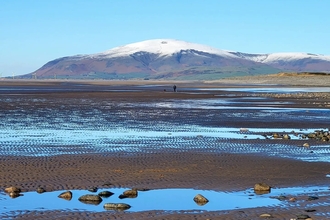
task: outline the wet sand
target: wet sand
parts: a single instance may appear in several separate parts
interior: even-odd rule
[[[44,187],[47,191],[112,187],[142,188],[147,189],[180,188],[187,188],[226,191],[244,190],[253,187],[255,183],[264,182],[276,188],[282,187],[305,186],[324,186],[329,185],[330,163],[322,162],[308,162],[297,160],[293,158],[284,158],[255,153],[250,154],[225,152],[212,153],[206,149],[192,149],[188,151],[182,151],[178,148],[163,148],[153,145],[148,147],[148,152],[129,153],[124,150],[116,152],[102,153],[90,153],[71,155],[66,154],[54,156],[12,156],[2,155],[0,165],[0,189],[12,186],[18,186],[24,191],[35,191],[38,186]],[[1,110],[9,114],[17,108],[24,108],[27,114],[38,109],[56,109],[62,106],[62,111],[82,111],[89,108],[85,103],[69,103],[74,99],[93,100],[102,104],[105,100],[112,103],[157,102],[164,100],[207,99],[214,98],[215,93],[204,93],[193,88],[220,87],[243,87],[240,83],[217,82],[212,84],[200,82],[176,82],[179,92],[174,94],[171,90],[172,82],[109,82],[71,82],[34,82],[14,81],[10,82],[0,81],[1,88],[15,88],[15,91],[1,90],[1,95],[8,97],[17,94],[54,100],[51,102],[38,102],[24,107],[24,102],[18,102],[14,105],[1,103]],[[5,213],[1,218],[8,219],[190,219],[259,219],[260,214],[269,213],[276,219],[288,219],[295,218],[299,214],[306,214],[315,219],[325,219],[330,217],[328,209],[329,197],[323,197],[316,201],[307,201],[303,196],[298,199],[303,203],[298,207],[268,207],[212,212],[183,212],[148,211],[135,213],[129,212],[106,212],[95,213],[91,212],[57,211],[36,211]],[[169,109],[175,112],[173,117],[169,118],[165,116],[160,120],[191,122],[208,126],[255,127],[293,127],[302,129],[307,128],[330,128],[329,120],[322,121],[315,119],[305,120],[297,120],[293,115],[292,121],[282,121],[276,118],[271,118],[267,121],[256,118],[226,118],[222,116],[217,119],[215,111],[213,120],[206,120],[205,110],[175,110]],[[313,108],[329,109],[326,103],[330,103],[329,93],[318,94],[314,93],[312,98],[309,94],[304,94],[299,97],[293,96],[284,96],[276,97],[276,101],[289,102],[288,107]],[[255,94],[236,92],[217,92],[216,95],[223,98],[230,97],[255,96]],[[118,107],[111,106],[113,110],[120,112],[126,110],[142,112],[151,111],[142,106]],[[266,145],[273,140],[236,140],[240,145],[247,142]],[[307,213],[306,209],[311,203],[315,203],[315,212]],[[154,120],[157,114],[153,113],[146,121]],[[36,91],[28,89],[37,85],[40,90]],[[131,86],[149,84],[148,88]],[[232,140],[223,140],[222,144],[228,144]],[[325,82],[323,78],[313,82]],[[294,147],[288,142],[288,148]]]

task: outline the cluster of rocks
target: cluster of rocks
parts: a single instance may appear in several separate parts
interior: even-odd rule
[[[316,130],[313,132],[306,135],[303,135],[302,138],[314,139],[320,141],[326,142],[330,142],[330,129],[326,130],[328,131],[324,130]]]
[[[114,193],[106,190],[98,193],[99,194],[87,194],[83,195],[78,198],[79,201],[85,204],[99,205],[103,200],[102,198],[107,198],[115,194]],[[122,211],[131,208],[130,204],[122,203],[105,203],[103,207],[106,210],[118,210]],[[121,194],[117,197],[121,199],[128,198],[137,198],[138,194],[138,191],[147,191],[147,189],[140,189],[135,188],[128,190],[126,190]],[[23,195],[20,188],[16,187],[9,187],[4,190],[10,197],[15,198]],[[197,194],[193,199],[197,205],[203,206],[210,201],[201,194]],[[66,191],[58,195],[58,197],[69,201],[72,199],[73,195],[72,191]],[[41,193],[47,192],[44,188],[38,186],[36,192]],[[93,193],[95,193],[98,191],[98,187],[93,187],[87,190]]]
[[[254,185],[254,190],[256,194],[263,194],[270,193],[272,187],[268,185],[265,183],[258,183]],[[297,198],[289,196],[289,197],[281,195],[282,196],[271,197],[269,198],[274,198],[279,200],[282,201],[296,202],[297,200]],[[296,218],[290,220],[306,219],[304,220],[312,220],[312,219],[309,215],[303,214],[300,214],[296,215]],[[258,216],[261,218],[266,218],[266,219],[270,218],[274,218],[271,214],[267,213],[264,213]],[[318,197],[314,196],[310,196],[305,200],[310,201],[319,199]],[[307,212],[313,212],[317,210],[313,209],[308,209],[304,211]]]
[[[330,142],[330,129],[326,130],[316,130],[313,132],[308,133],[298,132],[292,131],[288,133],[266,133],[261,136],[263,136],[267,139],[280,139],[289,140],[293,137],[295,137],[304,140],[312,140],[324,142]],[[305,143],[301,146],[306,147],[310,147],[309,143]]]
[[[115,194],[114,193],[106,190],[100,192],[97,194],[86,194],[78,198],[79,201],[86,204],[98,205],[104,200],[101,198],[107,198]],[[122,203],[105,203],[102,207],[106,210],[112,210],[123,211],[131,208],[130,204]],[[265,183],[256,183],[254,186],[254,192],[259,195],[264,194],[270,193],[272,187]],[[138,194],[138,191],[147,191],[147,189],[143,189],[139,190],[135,188],[129,190],[125,190],[123,193],[118,196],[120,199],[129,198],[137,198]],[[10,197],[14,198],[20,196],[22,196],[20,188],[16,187],[9,187],[4,190]],[[193,199],[195,203],[201,206],[206,204],[210,201],[201,194],[197,194]],[[70,201],[73,197],[73,193],[71,191],[67,191],[62,193],[57,197]],[[281,195],[282,196],[270,197],[277,199],[281,201],[285,201],[294,202],[298,200],[294,197],[289,197]],[[311,220],[310,216],[303,214],[301,214],[296,216],[295,220],[298,219],[304,219]],[[273,218],[272,214],[266,213],[259,215],[259,217],[264,218]],[[35,192],[43,193],[47,191],[43,188],[39,186]],[[88,191],[95,193],[99,190],[96,186],[92,188],[88,189]],[[320,199],[315,196],[309,196],[307,199],[309,201]],[[311,212],[316,211],[313,209],[309,209],[305,212]]]
[[[12,186],[4,189],[5,193],[6,193],[12,198],[16,198],[20,196],[23,196],[23,194],[21,194],[22,190],[18,187]],[[39,186],[36,190],[36,192],[40,194],[46,192],[46,190],[42,187]]]
[[[102,198],[108,198],[113,195],[114,195],[114,193],[106,190],[102,191],[97,194],[87,194],[83,195],[78,198],[79,201],[85,204],[99,205],[103,200]],[[112,210],[123,211],[131,208],[132,207],[128,204],[124,203],[105,203],[102,207],[106,210]],[[137,198],[137,189],[133,189],[131,190],[127,190],[123,192],[124,193],[119,196],[119,198],[124,198],[122,195],[127,195],[125,198]],[[71,191],[67,191],[62,193],[57,197],[67,200],[71,200],[72,198],[72,193]],[[98,187],[94,187],[87,190],[94,193],[98,192]],[[129,195],[133,195],[134,193],[135,197],[131,196],[131,197],[127,196]]]

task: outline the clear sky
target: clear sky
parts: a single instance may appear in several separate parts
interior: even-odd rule
[[[102,52],[111,48],[149,39],[168,38],[208,45],[214,48],[252,53],[295,52],[307,52],[319,54],[330,55],[330,0],[0,0],[0,75],[7,76],[25,74],[36,70],[49,61],[60,57],[81,54],[88,54]]]

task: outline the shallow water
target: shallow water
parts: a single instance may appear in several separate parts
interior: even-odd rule
[[[265,143],[261,142],[267,138],[261,134],[268,133],[278,133],[282,132],[287,133],[291,136],[292,140],[302,141],[301,146],[307,140],[303,140],[300,135],[293,135],[293,133],[302,133],[306,134],[315,130],[311,129],[301,131],[297,129],[282,129],[248,128],[248,131],[242,130],[238,128],[220,128],[196,126],[179,126],[173,131],[170,124],[168,126],[164,125],[156,131],[146,127],[140,130],[132,128],[120,127],[95,130],[92,128],[84,128],[78,127],[70,129],[56,128],[48,129],[39,124],[40,127],[34,126],[26,127],[25,129],[13,127],[0,131],[0,155],[23,156],[49,156],[65,154],[102,153],[107,153],[125,151],[126,153],[149,152],[166,149],[168,150],[175,149],[179,151],[200,150],[212,152],[253,153],[264,153],[273,156],[279,156],[310,161],[324,161],[328,162],[330,159],[330,147],[326,144],[315,145],[310,148],[298,147],[287,147],[288,142],[279,140],[269,141]],[[227,140],[257,140],[253,143],[239,141],[229,142],[225,144]],[[148,146],[157,146],[157,148],[152,149]]]
[[[138,196],[134,198],[119,199],[118,196],[127,189],[114,188],[106,189],[99,189],[98,192],[107,190],[115,194],[108,198],[103,197],[103,201],[99,204],[86,204],[79,201],[79,197],[86,194],[98,194],[92,193],[86,190],[71,190],[73,197],[70,201],[58,198],[59,194],[66,191],[45,192],[41,194],[34,192],[25,192],[22,196],[15,198],[11,198],[4,193],[0,193],[0,206],[4,208],[0,211],[0,215],[7,212],[23,210],[37,210],[41,211],[49,210],[94,211],[98,212],[102,211],[106,211],[103,207],[105,203],[124,203],[128,204],[132,207],[125,211],[134,212],[153,210],[175,211],[180,210],[194,210],[211,211],[230,210],[244,208],[250,208],[272,206],[287,206],[289,202],[276,199],[279,196],[296,196],[302,194],[316,196],[330,196],[330,191],[328,187],[295,187],[291,188],[282,188],[272,189],[270,193],[259,195],[255,193],[252,189],[236,192],[222,192],[207,190],[183,189],[164,189],[144,191],[138,191]],[[204,205],[199,205],[192,200],[197,194],[201,194],[210,201]],[[330,205],[330,201],[329,203],[322,205]],[[289,204],[291,206],[296,204]]]
[[[66,154],[101,153],[107,153],[123,151],[128,153],[153,152],[158,150],[181,151],[198,150],[218,153],[222,152],[235,153],[258,153],[310,161],[330,161],[330,143],[315,143],[308,149],[300,147],[306,140],[291,133],[308,133],[316,129],[308,129],[301,131],[296,127],[272,128],[260,128],[248,127],[248,132],[241,132],[239,127],[230,127],[228,124],[234,121],[236,125],[249,121],[256,125],[270,121],[274,121],[278,124],[293,122],[303,122],[311,125],[318,123],[326,125],[330,124],[330,109],[319,109],[287,108],[287,102],[274,102],[262,97],[219,98],[205,99],[166,100],[149,102],[139,101],[133,102],[127,101],[115,102],[106,98],[96,99],[85,97],[51,97],[36,94],[6,95],[2,94],[0,98],[0,105],[6,107],[0,111],[0,155],[25,156],[48,156]],[[289,133],[292,141],[266,140],[264,133],[281,132]]]

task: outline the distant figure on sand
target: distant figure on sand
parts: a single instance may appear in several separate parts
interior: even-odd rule
[[[177,86],[175,84],[173,87],[173,91],[176,92]]]

